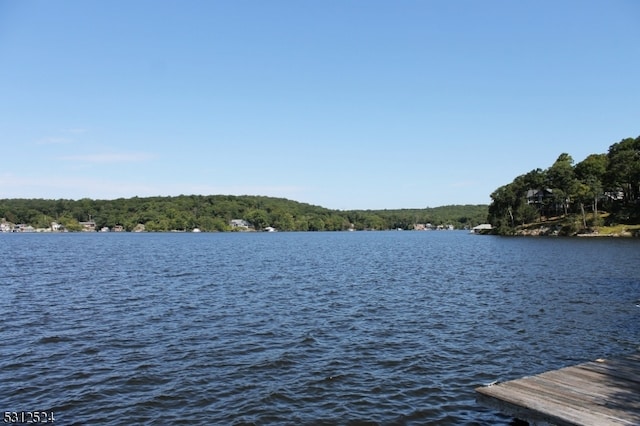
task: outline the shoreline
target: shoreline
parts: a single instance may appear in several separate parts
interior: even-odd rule
[[[579,232],[568,234],[564,234],[556,227],[543,227],[545,226],[535,229],[520,229],[516,231],[515,236],[556,236],[569,237],[592,238],[640,238],[640,229],[628,230],[624,230],[621,232],[608,232],[602,233],[597,230],[589,232]]]

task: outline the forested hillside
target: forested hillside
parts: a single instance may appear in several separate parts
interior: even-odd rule
[[[146,231],[190,230],[197,228],[203,231],[232,231],[231,220],[240,219],[247,221],[256,230],[272,227],[280,231],[335,231],[351,229],[361,230],[413,229],[415,224],[452,225],[457,228],[471,227],[486,221],[487,205],[447,206],[434,208],[418,209],[383,210],[379,211],[367,210],[338,211],[285,199],[259,196],[201,195],[182,195],[174,197],[153,197],[106,200],[83,199],[79,200],[11,199],[0,200],[0,219],[15,224],[26,224],[39,229],[50,228],[52,222],[60,223],[66,230],[75,231],[83,229],[80,222],[93,221],[97,229],[120,226],[126,231],[131,231],[143,224]]]
[[[640,224],[640,137],[624,139],[610,146],[607,153],[592,154],[576,165],[570,154],[562,153],[552,165],[544,170],[539,168],[517,177],[510,183],[495,190],[491,195],[492,202],[489,207],[489,220],[498,234],[513,234],[519,226],[560,218],[561,234],[571,235],[576,233],[593,231],[603,225],[626,224]]]

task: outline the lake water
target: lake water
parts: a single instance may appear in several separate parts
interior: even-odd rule
[[[507,238],[470,235],[462,231],[396,232],[161,234],[0,234],[0,411],[53,410],[59,425],[201,424],[312,425],[318,424],[443,425],[507,425],[513,420],[475,403],[474,388],[497,380],[503,381],[589,360],[634,352],[640,342],[640,240],[624,239]]]

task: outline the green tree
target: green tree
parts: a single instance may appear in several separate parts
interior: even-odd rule
[[[59,223],[67,230],[73,232],[81,231],[83,229],[78,220],[75,218],[68,216],[63,216],[59,218]]]
[[[295,219],[295,229],[298,231],[308,231],[310,230],[310,226],[308,217],[304,216],[300,216]]]
[[[547,173],[539,168],[533,170],[522,176],[522,180],[523,186],[527,189],[544,189],[547,182]]]
[[[246,220],[252,224],[256,230],[261,230],[265,228],[265,227],[269,225],[269,217],[266,211],[262,209],[253,209],[247,212],[245,216]]]
[[[169,230],[178,230],[185,231],[194,227],[191,224],[192,221],[188,218],[186,214],[183,213],[178,215],[169,220]]]
[[[172,229],[177,229],[172,227],[171,220],[166,217],[156,219],[152,220],[145,223],[145,230],[151,232],[166,232]]]
[[[365,219],[364,225],[366,229],[378,230],[389,229],[389,227],[382,218],[374,214],[369,214]],[[401,226],[408,228],[409,225],[406,220],[399,220],[396,222],[401,222]]]
[[[553,190],[555,201],[560,203],[563,208],[565,217],[568,213],[568,209],[570,205],[572,198],[576,195],[578,187],[578,181],[575,176],[572,157],[566,153],[562,153],[551,167],[547,170],[546,174],[549,187]]]
[[[515,185],[512,183],[510,184],[504,185],[495,190],[490,196],[492,201],[489,207],[488,220],[493,226],[497,228],[500,233],[509,233],[508,229],[513,229],[515,226],[515,220],[513,212],[514,206],[518,205],[520,197],[515,189]]]
[[[521,183],[519,186],[519,190],[528,192],[531,190],[536,191],[543,194],[547,194],[547,182],[548,180],[546,172],[538,168],[537,168],[522,176],[521,179]],[[526,209],[523,205],[519,210],[522,215],[526,217],[526,222],[531,222],[536,219],[541,220],[541,216],[547,213],[545,209],[546,203],[544,197],[541,203],[533,205],[526,203]],[[535,218],[531,218],[534,209],[536,213]]]
[[[521,198],[515,208],[514,215],[514,219],[517,218],[518,222],[522,225],[536,221],[539,217],[539,211],[533,206],[527,203],[525,198]]]
[[[324,219],[325,225],[326,230],[333,231],[339,231],[348,229],[350,224],[345,218],[339,215],[334,214],[330,215]]]
[[[624,195],[624,201],[626,204],[633,203],[640,198],[640,135],[637,139],[628,138],[610,146],[607,156],[609,161],[606,175],[608,184],[612,190],[621,190]]]
[[[55,221],[49,216],[43,214],[38,216],[36,220],[34,222],[34,226],[37,228],[50,228],[51,226],[51,222]]]
[[[575,174],[577,178],[581,183],[579,189],[579,193],[581,200],[581,208],[583,212],[583,219],[586,227],[586,219],[584,215],[584,204],[587,197],[592,204],[592,208],[594,215],[594,221],[598,221],[598,200],[602,194],[608,165],[608,159],[606,154],[591,154],[575,166]]]
[[[325,229],[325,223],[322,219],[321,217],[315,216],[314,218],[313,216],[309,222],[309,229],[307,230],[314,231],[324,231]]]
[[[272,213],[273,221],[272,226],[279,230],[284,231],[291,231],[295,229],[294,218],[292,214],[285,210],[279,208],[274,212]]]
[[[221,218],[213,218],[213,227],[208,230],[213,230],[221,232],[230,230],[230,227],[227,221],[226,221]]]

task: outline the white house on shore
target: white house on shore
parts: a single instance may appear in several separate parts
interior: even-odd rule
[[[245,220],[243,219],[234,219],[230,221],[230,226],[234,229],[244,230],[248,230],[250,228],[251,224]]]
[[[479,234],[480,233],[485,233],[493,229],[491,224],[481,224],[477,226],[473,228],[472,227],[471,233]]]

